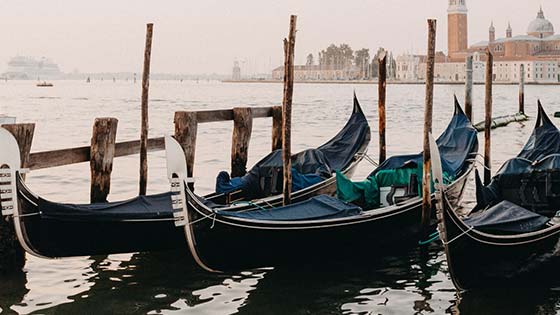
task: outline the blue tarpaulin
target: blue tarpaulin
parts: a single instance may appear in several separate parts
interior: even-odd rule
[[[293,191],[305,188],[332,176],[336,170],[343,170],[347,168],[361,148],[370,141],[370,128],[355,95],[353,112],[347,123],[339,133],[329,141],[318,148],[305,150],[292,156]],[[282,192],[282,185],[283,163],[281,150],[275,150],[261,160],[244,176],[230,179],[226,172],[218,175],[215,188],[217,193],[227,193],[238,190],[242,191],[245,199],[261,198]]]
[[[548,217],[542,216],[512,203],[508,201],[503,201],[490,208],[475,214],[468,218],[464,219],[464,223],[478,230],[489,233],[498,234],[523,233],[533,232],[542,228],[549,221]]]
[[[361,213],[362,209],[355,205],[344,202],[336,198],[326,195],[320,195],[302,202],[278,208],[253,210],[245,212],[216,211],[217,215],[249,219],[271,221],[291,221],[314,220],[338,218],[357,215]]]

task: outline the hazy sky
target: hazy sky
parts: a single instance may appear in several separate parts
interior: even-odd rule
[[[81,72],[124,71],[141,71],[146,22],[155,22],[152,64],[152,72],[195,73],[230,73],[234,58],[244,62],[241,67],[244,72],[268,71],[282,62],[282,40],[288,33],[289,14],[298,14],[298,30],[296,44],[296,63],[304,63],[307,52],[315,53],[329,44],[346,42],[355,49],[366,47],[374,51],[381,45],[399,54],[406,51],[424,53],[426,45],[426,18],[438,19],[437,45],[439,50],[447,50],[447,0],[256,0],[156,0],[96,0],[92,1],[60,0],[36,1],[0,0],[0,41],[0,72],[4,71],[9,58],[16,55],[47,56],[56,61],[66,73],[78,68]],[[525,34],[529,22],[535,18],[539,5],[543,6],[546,17],[560,30],[560,0],[466,0],[469,11],[469,43],[487,39],[489,22],[493,19],[497,37],[504,37],[507,22],[511,21],[514,35]]]

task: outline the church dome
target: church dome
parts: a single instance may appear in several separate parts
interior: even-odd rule
[[[544,13],[541,7],[537,15],[537,18],[530,23],[528,27],[527,34],[533,36],[541,38],[549,36],[554,34],[554,28],[552,23],[544,17]]]

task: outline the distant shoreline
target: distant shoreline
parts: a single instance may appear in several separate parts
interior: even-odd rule
[[[312,84],[377,84],[377,80],[304,80],[300,81],[295,81],[295,83]],[[283,81],[277,80],[222,80],[221,83],[283,83]],[[387,81],[387,84],[392,85],[423,85],[426,83],[423,81]],[[437,81],[433,84],[442,85],[464,85],[466,82],[456,81]],[[545,85],[555,86],[560,85],[560,82],[548,82],[544,83],[538,82],[525,82],[525,85]],[[518,82],[493,82],[493,85],[518,85]],[[484,82],[474,82],[473,85],[484,85]]]

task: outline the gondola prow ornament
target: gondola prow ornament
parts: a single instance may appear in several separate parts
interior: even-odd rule
[[[186,181],[194,183],[194,180],[188,178],[187,171],[187,165],[185,155],[183,150],[179,143],[175,139],[168,135],[165,138],[165,143],[167,166],[167,174],[171,187],[170,191],[173,193],[172,198],[172,203],[174,211],[173,215],[176,220],[175,223],[176,226],[183,226],[187,224],[188,218],[187,220],[188,214],[185,205],[186,205],[185,184]]]
[[[182,147],[175,139],[168,135],[165,135],[165,144],[168,176],[171,186],[173,209],[179,211],[174,211],[175,225],[179,227],[183,227],[189,249],[195,262],[202,268],[210,272],[218,272],[205,265],[197,253],[195,236],[193,232],[188,211],[188,207],[189,201],[186,195],[186,184],[190,183],[194,183],[194,179],[188,177],[186,158]]]

